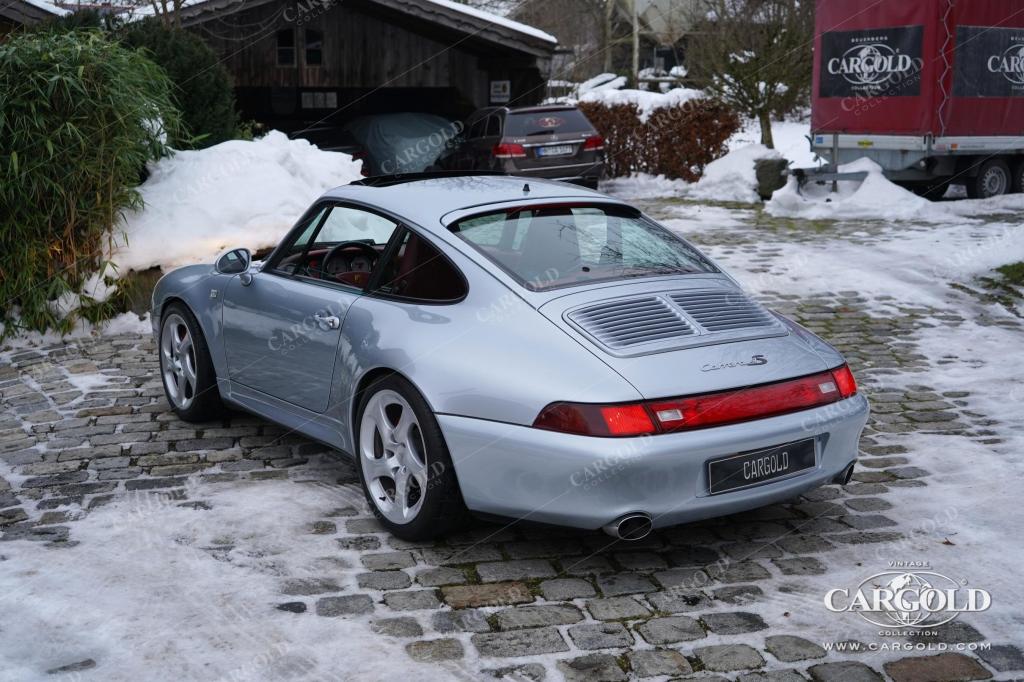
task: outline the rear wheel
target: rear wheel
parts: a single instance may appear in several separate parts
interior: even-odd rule
[[[976,177],[968,179],[967,190],[969,198],[986,198],[1003,195],[1009,192],[1011,187],[1011,175],[1009,167],[1006,162],[1000,159],[991,159],[981,164]]]
[[[1012,190],[1015,193],[1024,193],[1024,159],[1017,161],[1014,167]]]
[[[184,421],[193,422],[209,421],[222,416],[225,410],[219,394],[215,373],[206,342],[197,320],[185,305],[177,302],[169,305],[162,315],[159,351],[161,377],[167,399],[175,413]]]
[[[437,421],[426,402],[415,388],[403,378],[393,375],[377,381],[363,394],[358,412],[358,440],[356,444],[358,468],[365,496],[377,518],[393,535],[408,540],[423,540],[447,533],[464,524],[467,514],[450,456]]]

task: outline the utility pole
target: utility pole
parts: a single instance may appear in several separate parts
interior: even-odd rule
[[[604,41],[604,59],[603,72],[610,73],[613,69],[613,49],[614,33],[613,28],[616,6],[618,0],[605,0],[604,13],[603,33]]]
[[[634,87],[639,89],[640,85],[639,76],[639,18],[637,0],[632,0],[632,70],[634,78]]]

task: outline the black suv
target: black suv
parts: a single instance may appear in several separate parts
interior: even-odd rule
[[[463,130],[437,162],[437,166],[444,170],[492,170],[516,175],[569,181],[595,189],[604,169],[604,141],[581,111],[572,106],[553,105],[526,107],[492,107],[478,110],[467,119]]]

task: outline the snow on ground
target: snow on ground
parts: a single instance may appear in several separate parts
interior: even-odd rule
[[[756,190],[757,184],[755,165],[758,160],[783,158],[780,153],[759,144],[752,144],[732,149],[729,153],[709,164],[704,170],[703,176],[684,193],[687,198],[720,201],[731,201],[753,203],[759,201],[759,196]]]
[[[707,165],[702,177],[694,184],[680,179],[669,179],[662,175],[656,176],[641,173],[622,178],[610,179],[602,182],[600,190],[627,199],[645,199],[673,197],[700,200],[754,203],[759,201],[755,171],[755,161],[764,158],[779,158],[779,153],[760,145],[744,145]]]
[[[808,137],[810,133],[810,120],[788,120],[786,121],[772,121],[772,132],[775,149],[790,162],[792,167],[797,168],[815,167],[819,163],[810,148]],[[761,140],[760,124],[754,119],[744,119],[740,129],[729,139],[729,148],[734,149],[743,145],[760,144]]]
[[[94,325],[86,320],[79,320],[74,328],[67,335],[52,331],[42,334],[35,332],[6,339],[0,345],[0,361],[4,360],[12,353],[29,348],[49,346],[60,343],[65,343],[78,339],[92,338],[100,335],[137,334],[151,334],[152,330],[148,312],[142,317],[134,313],[129,312],[118,315],[111,319],[98,325]]]
[[[177,152],[174,156],[158,161],[150,167],[150,176],[140,188],[145,208],[126,216],[119,245],[112,258],[121,272],[160,266],[166,270],[183,265],[211,261],[226,248],[244,246],[254,250],[275,245],[315,198],[327,190],[361,178],[361,163],[344,154],[322,151],[304,140],[290,140],[282,133],[274,131],[255,141],[228,141],[203,150]]]
[[[20,540],[4,543],[0,583],[0,681],[16,681],[45,678],[44,671],[60,661],[69,664],[88,659],[98,661],[95,668],[78,674],[81,679],[125,680],[392,679],[404,677],[428,680],[450,679],[452,674],[410,659],[396,640],[372,634],[365,617],[330,618],[291,614],[273,608],[281,600],[279,575],[321,577],[333,573],[343,585],[346,567],[359,565],[358,551],[340,550],[333,536],[310,534],[308,524],[338,504],[337,489],[270,480],[252,483],[204,486],[203,495],[211,510],[181,507],[156,494],[132,494],[94,511],[75,524],[76,546],[40,552],[38,543]]]
[[[947,202],[939,207],[954,206],[944,224],[920,226],[900,220],[900,203],[917,197],[886,194],[887,188],[874,187],[880,211],[893,215],[893,223],[872,236],[850,230],[850,212],[839,212],[834,229],[822,232],[818,240],[789,241],[784,234],[771,242],[770,273],[764,273],[765,259],[759,249],[735,248],[729,241],[706,250],[750,291],[804,297],[838,291],[854,291],[869,300],[868,307],[880,316],[901,315],[900,308],[923,306],[962,315],[966,320],[954,326],[937,319],[925,320],[925,328],[907,338],[933,366],[927,373],[899,373],[885,376],[886,390],[926,384],[937,391],[968,391],[970,409],[994,420],[991,428],[1003,442],[988,446],[966,437],[915,432],[891,439],[910,448],[913,464],[929,470],[928,487],[899,489],[898,506],[890,511],[910,532],[906,541],[869,548],[852,546],[829,555],[829,571],[821,576],[803,576],[798,590],[773,596],[773,602],[752,605],[751,610],[790,611],[794,630],[816,631],[823,641],[839,641],[850,637],[848,620],[823,620],[815,606],[828,589],[856,583],[890,560],[930,561],[933,569],[992,592],[993,607],[974,619],[978,626],[1001,640],[1019,641],[1024,629],[1019,610],[1024,594],[1013,568],[1021,559],[1021,543],[1011,540],[1024,523],[1024,512],[1019,504],[1019,482],[1024,474],[1024,371],[1016,361],[1021,345],[1020,331],[975,321],[976,315],[1010,319],[1011,314],[998,306],[981,304],[949,287],[951,283],[970,284],[999,265],[1024,259],[1024,228],[1020,210],[1007,221],[955,220],[957,215],[1010,212],[1014,203],[1006,198],[987,202]],[[722,213],[741,213],[722,207],[719,212],[690,211],[661,222],[691,238],[711,229],[722,230]],[[725,229],[750,229],[751,211]],[[893,297],[889,302],[871,300],[879,296]],[[680,214],[679,206],[670,206],[673,215]]]

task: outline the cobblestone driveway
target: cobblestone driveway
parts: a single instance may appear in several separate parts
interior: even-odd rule
[[[308,533],[335,537],[339,550],[358,551],[358,565],[324,567],[320,576],[281,576],[279,601],[266,604],[265,619],[363,619],[376,636],[398,640],[412,660],[435,663],[453,678],[608,680],[662,678],[797,681],[943,680],[1008,679],[1023,675],[1024,659],[1018,645],[965,616],[940,629],[935,642],[992,642],[989,651],[879,656],[869,652],[825,652],[819,631],[806,625],[816,619],[848,617],[820,609],[821,592],[808,593],[803,581],[837,570],[831,557],[855,547],[899,547],[916,522],[899,514],[901,490],[929,485],[929,471],[906,438],[915,434],[957,435],[988,445],[1000,441],[991,421],[973,408],[969,390],[941,393],[928,384],[933,361],[916,352],[915,339],[933,324],[959,325],[965,312],[906,306],[896,299],[868,300],[854,292],[840,291],[799,298],[764,294],[765,302],[828,339],[846,354],[874,408],[862,441],[860,465],[849,486],[829,486],[789,502],[732,517],[660,531],[638,544],[613,543],[605,534],[483,524],[441,543],[411,544],[384,534],[364,505],[352,467],[322,447],[255,418],[239,415],[220,423],[183,424],[168,411],[158,378],[154,346],[149,338],[117,336],[13,353],[0,369],[0,530],[3,540],[39,540],[39,552],[74,545],[76,522],[104,504],[134,494],[204,510],[209,486],[242,481],[288,481],[300,496],[304,486],[331,486],[337,490],[337,507],[308,518]],[[727,262],[731,251],[752,255],[752,275],[776,268],[776,241],[815,239],[812,230],[754,222],[753,212],[735,211],[743,224],[732,230],[692,236]],[[103,661],[52,661],[56,672],[85,674]],[[858,225],[849,238],[869,244],[877,238]],[[676,216],[680,207],[654,205],[650,210]],[[798,612],[817,603],[812,619]]]

